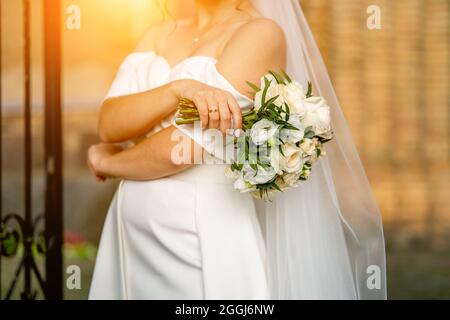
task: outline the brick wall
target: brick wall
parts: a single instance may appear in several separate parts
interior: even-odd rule
[[[429,242],[445,242],[449,240],[450,220],[449,121],[449,63],[450,1],[444,0],[302,0],[301,3],[323,54],[358,148],[360,152],[381,209],[387,229],[394,229],[390,234],[400,241],[419,239]],[[374,4],[381,8],[382,30],[369,30],[366,25],[367,7]]]

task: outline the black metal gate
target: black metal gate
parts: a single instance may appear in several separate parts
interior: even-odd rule
[[[24,189],[24,213],[2,213],[2,205],[0,197],[0,299],[11,299],[14,293],[19,293],[21,299],[35,299],[40,291],[46,299],[62,299],[63,295],[62,284],[62,224],[63,220],[62,203],[62,141],[61,118],[61,92],[60,88],[61,66],[61,7],[60,0],[42,0],[44,20],[43,35],[44,46],[45,92],[44,121],[45,151],[45,213],[39,213],[33,212],[32,199],[32,171],[31,80],[31,20],[30,0],[22,0],[23,15],[24,65],[24,109]],[[2,272],[2,259],[19,259],[11,279],[4,279]],[[36,255],[41,255],[45,257],[45,277],[36,265]],[[2,130],[0,130],[0,191],[3,196],[2,183]],[[0,22],[0,63],[2,60],[2,31]],[[1,93],[2,84],[0,79],[0,115],[2,115],[3,103]],[[0,14],[9,14],[1,9],[2,5],[0,0]],[[33,39],[34,42],[42,39]]]

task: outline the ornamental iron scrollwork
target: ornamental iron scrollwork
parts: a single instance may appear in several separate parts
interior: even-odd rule
[[[63,224],[62,213],[63,209],[62,198],[63,183],[62,178],[62,151],[61,98],[61,0],[48,0],[34,1],[33,5],[40,3],[43,7],[43,34],[45,94],[44,123],[44,157],[45,167],[49,168],[49,163],[53,163],[52,170],[45,169],[45,214],[34,215],[32,205],[32,179],[33,175],[32,158],[32,82],[31,7],[31,0],[22,0],[21,4],[23,15],[23,52],[24,72],[23,76],[24,162],[24,210],[23,215],[12,213],[2,216],[2,199],[0,195],[0,299],[12,299],[18,291],[21,299],[26,300],[36,299],[41,291],[46,299],[63,299],[62,280],[62,244]],[[3,262],[7,260],[14,262],[17,258],[18,264],[14,267],[11,281],[6,283],[2,273],[4,269]],[[2,166],[2,129],[0,125],[0,194],[3,195],[2,188]],[[2,26],[0,22],[0,70],[2,70]],[[2,77],[0,77],[0,119],[2,115],[3,104],[2,95]],[[45,262],[42,273],[38,268],[37,257],[42,257]],[[4,2],[0,1],[0,16],[2,16],[2,6]],[[23,288],[21,281],[23,275]]]
[[[0,223],[0,255],[5,258],[19,258],[19,262],[14,272],[13,278],[7,288],[6,294],[4,300],[10,300],[16,290],[20,277],[24,274],[24,286],[20,294],[21,300],[33,300],[37,298],[38,291],[32,288],[31,281],[32,275],[36,278],[40,288],[45,295],[45,282],[37,265],[35,258],[40,255],[45,256],[48,247],[52,245],[51,241],[45,241],[45,234],[44,215],[40,215],[35,218],[32,223],[28,223],[23,217],[17,214],[9,214],[4,217]]]

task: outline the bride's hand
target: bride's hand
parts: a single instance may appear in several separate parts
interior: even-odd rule
[[[97,181],[104,181],[109,177],[103,173],[101,164],[103,160],[124,150],[123,148],[115,144],[100,143],[95,145],[91,146],[88,151],[88,156],[87,163],[90,170],[95,176],[97,179]]]
[[[242,115],[241,108],[232,94],[224,90],[219,89],[194,80],[182,80],[176,83],[176,92],[179,97],[188,99],[193,101],[198,110],[202,124],[204,128],[220,129],[222,133],[226,133],[228,129],[240,130],[242,127]]]

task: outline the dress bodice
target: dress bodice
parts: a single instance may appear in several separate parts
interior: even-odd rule
[[[179,79],[190,79],[202,82],[211,86],[230,92],[236,99],[241,108],[247,109],[252,105],[252,100],[239,92],[216,68],[217,60],[209,56],[192,56],[185,59],[173,66],[170,65],[164,57],[158,55],[153,52],[134,52],[126,57],[122,63],[113,82],[111,87],[104,99],[137,93],[155,88]],[[210,132],[200,135],[196,131],[193,125],[181,125],[179,126],[174,124],[174,113],[163,120],[148,133],[149,136],[171,125],[175,125],[180,131],[191,138],[204,148],[208,152],[225,161],[224,156],[218,156],[222,152],[224,145],[216,140]]]
[[[105,98],[116,97],[141,92],[155,88],[176,80],[183,79],[189,79],[196,80],[221,89],[231,92],[243,109],[247,107],[253,102],[248,98],[239,92],[233,86],[216,68],[217,60],[209,56],[192,56],[181,61],[174,66],[171,66],[164,57],[158,55],[153,52],[134,52],[126,57],[122,63],[119,69],[115,79]],[[157,130],[171,125],[172,115],[161,122],[159,128],[154,128]]]

